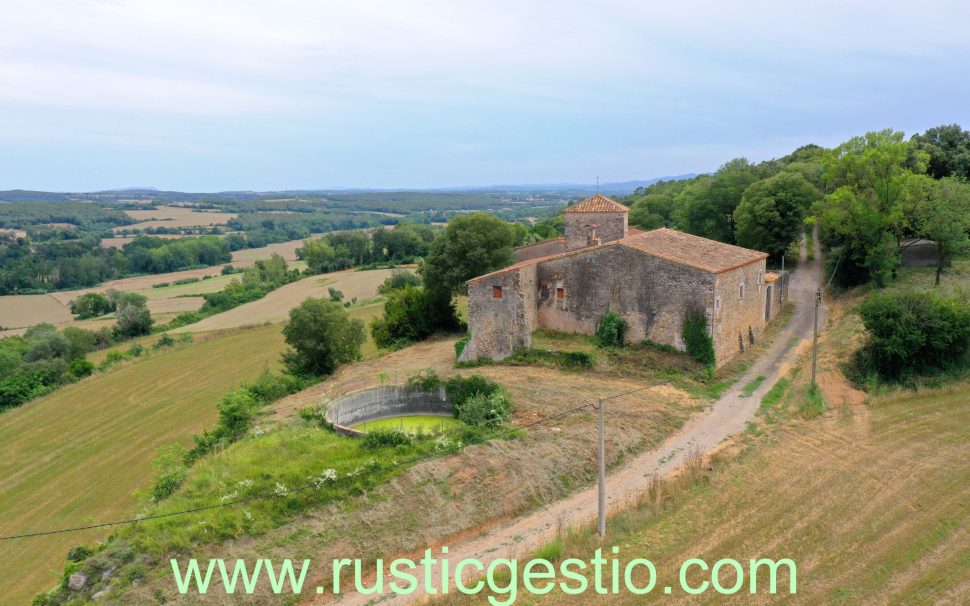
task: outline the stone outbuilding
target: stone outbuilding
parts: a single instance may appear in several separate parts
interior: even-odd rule
[[[767,254],[664,228],[644,232],[628,226],[628,208],[598,193],[565,210],[565,237],[518,248],[514,265],[468,281],[470,339],[460,359],[504,358],[518,348],[531,346],[531,333],[541,328],[593,335],[598,322],[609,309],[619,313],[629,324],[627,340],[633,342],[647,339],[683,350],[682,324],[688,311],[695,310],[705,314],[719,367],[754,342],[781,308],[786,293],[778,274],[766,272]]]

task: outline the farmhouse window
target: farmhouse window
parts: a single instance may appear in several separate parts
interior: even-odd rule
[[[541,283],[540,288],[540,296],[541,300],[545,300],[549,298],[549,283]]]
[[[742,299],[744,298],[744,285],[743,283],[739,285],[739,298]]]
[[[494,299],[501,299],[503,296],[503,287],[501,286],[493,286],[492,294]]]
[[[556,299],[559,300],[563,300],[565,296],[565,289],[562,287],[557,287],[556,290]]]

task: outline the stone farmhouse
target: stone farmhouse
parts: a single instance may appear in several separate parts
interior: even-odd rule
[[[598,193],[565,210],[565,237],[516,248],[516,263],[507,268],[468,280],[468,321],[471,337],[461,356],[462,361],[483,358],[502,359],[518,348],[531,346],[531,333],[540,328],[594,335],[596,326],[606,312],[613,309],[629,322],[627,340],[632,342],[647,339],[683,350],[682,326],[688,310],[705,313],[716,354],[716,363],[719,367],[754,342],[779,311],[787,295],[779,274],[765,271],[767,254],[664,228],[644,232],[628,226],[628,208]]]

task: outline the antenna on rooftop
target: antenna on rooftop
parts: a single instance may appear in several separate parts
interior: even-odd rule
[[[596,193],[598,196],[599,192],[599,176],[597,176],[596,179]]]

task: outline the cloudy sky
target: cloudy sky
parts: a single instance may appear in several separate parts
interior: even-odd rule
[[[942,123],[970,123],[970,2],[922,0],[706,1],[351,0],[195,1],[0,0],[0,187],[75,191],[137,186],[196,191],[352,187],[424,187],[518,183],[617,181],[710,170],[736,155],[760,160],[781,155],[806,142],[831,145],[864,131],[892,127],[909,133]]]

